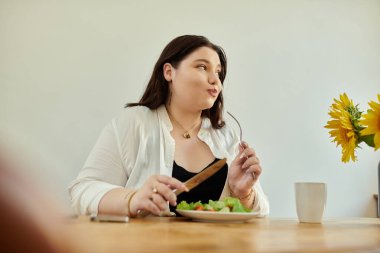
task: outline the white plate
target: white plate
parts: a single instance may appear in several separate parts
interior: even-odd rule
[[[192,218],[193,220],[200,221],[222,221],[226,222],[228,221],[241,222],[256,218],[258,217],[257,213],[253,212],[249,213],[237,213],[219,212],[201,211],[185,210],[181,210],[177,209],[176,211],[180,214],[186,217]]]

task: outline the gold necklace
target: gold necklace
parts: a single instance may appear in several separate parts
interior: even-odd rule
[[[191,138],[190,132],[200,123],[198,121],[188,130],[185,129],[175,118],[169,111],[167,108],[167,111],[171,119],[173,119],[176,124],[180,126],[185,132],[182,135],[184,138],[189,139]]]

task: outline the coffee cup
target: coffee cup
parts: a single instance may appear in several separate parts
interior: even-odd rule
[[[296,206],[297,214],[299,222],[312,223],[321,223],[322,221],[324,210],[326,205],[327,193],[327,187],[326,183],[308,182],[295,182],[295,190]]]

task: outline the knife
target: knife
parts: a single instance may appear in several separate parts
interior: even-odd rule
[[[203,182],[208,178],[213,175],[221,169],[226,163],[226,158],[224,158],[209,166],[199,173],[185,182],[184,181],[185,186],[189,189],[189,191],[197,186]],[[176,189],[173,191],[177,196],[180,194],[184,192],[185,191],[181,190]]]
[[[221,169],[226,163],[226,158],[224,158],[209,166],[199,173],[185,182],[184,181],[185,186],[189,189],[189,192],[191,190],[203,182],[208,178],[213,175]],[[150,212],[143,210],[139,210],[137,216],[139,217],[143,217],[147,216]],[[168,211],[164,211],[160,216],[175,216],[175,214]],[[174,189],[173,191],[177,196],[185,191],[183,190]]]

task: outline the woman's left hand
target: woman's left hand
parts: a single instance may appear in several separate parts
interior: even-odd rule
[[[252,187],[257,181],[262,171],[259,160],[256,155],[255,151],[246,143],[242,141],[242,145],[239,146],[239,153],[231,164],[231,167],[228,172],[229,184],[230,189],[236,197],[240,197],[241,198],[250,194]]]

